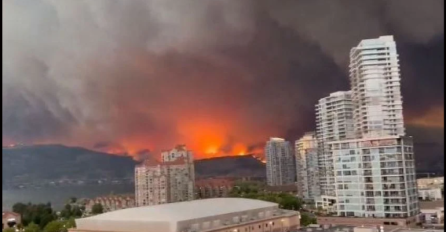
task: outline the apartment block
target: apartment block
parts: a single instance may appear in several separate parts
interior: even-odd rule
[[[295,183],[296,174],[295,169],[295,163],[294,156],[291,149],[290,143],[281,138],[272,138],[266,143],[265,152],[266,165],[267,179],[267,185],[272,186],[285,185]]]
[[[314,132],[306,132],[304,136],[295,142],[296,170],[297,168],[297,180],[298,192],[300,196],[307,200],[312,200],[315,198],[320,196],[319,171],[318,158],[318,142],[316,136]]]
[[[152,159],[150,159],[135,168],[135,197],[137,206],[152,205],[185,201],[194,200],[194,192],[195,176],[192,152],[188,151],[184,145],[180,145],[171,150],[162,152],[162,162]]]
[[[405,218],[414,216],[419,213],[418,199],[412,137],[391,136],[372,139],[369,138],[328,142],[334,158],[337,206],[337,212],[338,216],[344,216],[390,218]]]
[[[354,113],[355,127],[357,138],[369,137],[374,138],[382,136],[405,136],[405,131],[403,117],[402,100],[400,82],[400,75],[398,55],[396,49],[396,44],[392,36],[382,36],[376,39],[370,39],[362,40],[358,46],[352,48],[350,54],[350,77],[353,103],[355,108]]]
[[[393,36],[382,36],[378,38],[362,40],[359,44],[351,49],[350,56],[350,75],[351,91],[331,93],[329,97],[321,99],[316,106],[316,111],[319,169],[321,188],[321,197],[315,201],[325,203],[319,199],[335,197],[330,202],[337,216],[350,217],[382,218],[384,223],[390,223],[390,219],[404,219],[411,223],[419,213],[418,192],[415,170],[415,164],[412,137],[406,136],[404,127],[398,56]]]
[[[339,92],[332,93],[327,97],[320,99],[316,107],[316,135],[318,142],[318,155],[319,175],[320,191],[322,195],[329,196],[335,196],[334,187],[333,158],[328,148],[327,142],[355,138],[354,122],[353,117],[353,105],[351,97],[351,91],[337,91]]]

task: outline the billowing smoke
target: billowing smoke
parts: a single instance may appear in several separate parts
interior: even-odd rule
[[[408,0],[376,1],[335,0],[325,1],[224,0],[203,1],[181,0],[110,1],[106,0],[83,1],[30,0],[4,0],[3,8],[3,143],[15,142],[28,143],[60,143],[83,146],[117,153],[144,154],[143,149],[155,151],[172,147],[178,143],[185,143],[199,155],[240,154],[258,151],[269,136],[280,136],[295,140],[306,131],[314,129],[314,103],[332,91],[348,89],[348,50],[362,39],[395,34],[401,59],[406,120],[417,127],[428,128],[432,125],[420,123],[431,115],[443,112],[444,2],[434,0],[416,1]]]

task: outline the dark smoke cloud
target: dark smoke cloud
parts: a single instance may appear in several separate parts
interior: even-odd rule
[[[181,142],[199,148],[202,141],[218,141],[221,149],[228,153],[236,143],[242,143],[251,151],[271,136],[283,136],[294,140],[306,131],[314,129],[314,105],[318,99],[334,91],[348,89],[348,56],[350,48],[363,39],[389,34],[395,35],[400,55],[407,123],[422,117],[433,109],[443,111],[444,2],[433,0],[418,1],[406,0],[380,1],[373,0],[287,1],[251,1],[227,0],[199,1],[185,0],[107,1],[5,0],[3,4],[3,140],[29,143],[54,141],[96,148],[117,147],[127,148],[159,150]],[[419,130],[430,131],[429,126],[413,131],[420,134]]]

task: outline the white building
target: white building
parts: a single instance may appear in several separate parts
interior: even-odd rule
[[[351,91],[340,91],[331,94],[327,97],[320,99],[316,107],[316,125],[317,123],[316,133],[318,141],[318,147],[319,176],[321,192],[322,195],[331,196],[335,196],[334,187],[333,158],[327,147],[326,142],[347,139],[353,139],[355,136],[353,114],[353,104],[351,98]]]
[[[330,150],[332,151],[334,159],[337,206],[337,216],[375,217],[382,218],[405,218],[414,216],[419,213],[418,199],[415,168],[412,139],[409,137],[390,136],[374,139],[367,138],[329,142]]]
[[[402,108],[402,102],[398,56],[395,43],[392,36],[382,36],[376,39],[370,39],[362,40],[358,46],[352,48],[350,54],[350,77],[352,92],[352,97],[355,109],[354,114],[356,135],[360,138],[369,137],[375,138],[382,136],[404,136],[405,132]]]
[[[312,200],[316,197],[320,196],[320,190],[318,164],[318,152],[317,147],[318,143],[314,132],[306,132],[304,136],[295,142],[295,152],[296,160],[297,178],[298,194],[305,199]]]
[[[439,200],[443,199],[442,192],[440,188],[418,188],[418,196],[420,200]]]
[[[421,178],[417,179],[417,182],[418,188],[429,188],[434,187],[443,188],[444,186],[444,177],[431,177],[427,178]]]
[[[70,232],[167,232],[206,232],[249,231],[253,232],[274,231],[290,231],[300,228],[300,212],[280,209],[278,204],[264,201],[240,198],[213,198],[207,199],[151,206],[124,209],[98,215],[92,217],[76,219],[76,229],[69,229]]]
[[[266,169],[267,175],[267,184],[270,186],[286,185],[290,184],[295,183],[295,175],[296,177],[295,166],[294,155],[292,154],[291,147],[288,141],[280,138],[270,138],[270,140],[266,143],[265,150]]]
[[[416,180],[412,137],[405,137],[405,130],[403,121],[402,102],[398,61],[395,44],[392,36],[383,36],[376,39],[368,39],[362,41],[350,51],[350,66],[351,92],[353,107],[353,114],[355,135],[355,139],[341,138],[333,140],[323,137],[324,147],[328,152],[323,153],[329,158],[333,158],[336,202],[337,216],[375,217],[380,218],[408,218],[419,214],[418,195]]]
[[[195,179],[194,166],[192,152],[188,151],[184,145],[180,145],[169,151],[162,152],[162,163],[152,159],[140,165],[135,168],[135,200],[137,206],[152,205],[184,201],[193,200],[194,198],[194,185]]]

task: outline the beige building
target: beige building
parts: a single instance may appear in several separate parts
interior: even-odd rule
[[[126,208],[130,208],[135,206],[135,198],[133,194],[131,195],[114,195],[97,197],[92,199],[88,200],[85,206],[86,213],[87,212],[91,212],[92,210],[93,205],[97,204],[101,204],[102,205],[105,212],[108,211],[112,211]]]
[[[417,182],[418,188],[427,188],[438,187],[440,188],[444,186],[444,177],[434,177],[430,178],[421,178],[417,179]]]
[[[214,198],[207,199],[133,208],[110,212],[87,218],[76,219],[77,228],[68,230],[72,232],[184,232],[241,232],[288,231],[296,229],[300,227],[299,221],[300,217],[297,211],[284,210],[279,208],[278,204],[264,201],[240,198]]]
[[[178,145],[172,150],[162,152],[162,161],[160,162],[153,159],[146,160],[143,164],[136,167],[135,170],[135,198],[137,206],[153,205],[192,200],[194,199],[194,186],[195,178],[192,152],[187,150],[184,145]]]
[[[195,189],[196,199],[214,198],[219,197],[228,197],[230,193],[234,186],[234,181],[228,179],[222,178],[218,178],[214,179],[205,179],[197,180],[195,183]]]

